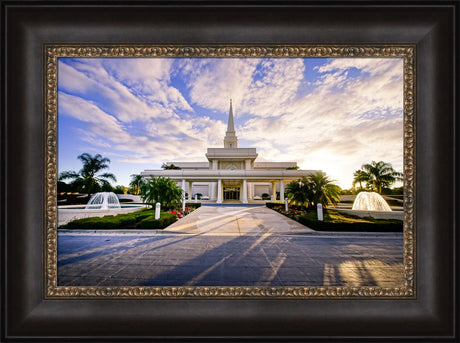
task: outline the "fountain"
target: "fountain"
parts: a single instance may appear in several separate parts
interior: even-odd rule
[[[112,192],[99,192],[92,195],[85,208],[86,210],[91,209],[120,209],[121,207],[119,201],[119,200],[116,194]]]
[[[136,203],[130,204],[120,204],[118,197],[114,192],[100,192],[91,196],[91,197],[87,205],[66,205],[58,206],[58,226],[62,225],[72,220],[90,217],[102,217],[108,215],[115,215],[125,213],[129,213],[141,210],[143,208],[149,207],[148,205]]]
[[[375,211],[393,211],[388,204],[381,195],[375,192],[360,192],[357,196],[353,204],[352,210]]]

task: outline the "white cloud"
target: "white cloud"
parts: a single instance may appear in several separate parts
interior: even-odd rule
[[[168,86],[168,80],[163,77],[168,71],[168,64],[164,63],[165,72],[158,75],[151,70],[152,61],[147,60],[143,61],[146,72],[142,75],[142,62],[135,59],[79,59],[70,65],[63,61],[59,63],[58,81],[60,90],[92,101],[105,111],[115,116],[124,122],[137,121],[148,121],[152,118],[167,118],[176,110],[192,110],[186,101],[174,87]],[[130,66],[133,68],[132,79],[128,78]],[[153,68],[154,72],[162,67]]]
[[[192,102],[200,106],[219,111],[227,111],[230,97],[234,100],[235,118],[244,113],[256,116],[278,116],[284,114],[284,107],[295,97],[303,77],[304,66],[301,59],[250,59],[225,58],[223,59],[192,59],[185,61],[180,66],[188,77],[187,84],[190,89],[190,97]]]

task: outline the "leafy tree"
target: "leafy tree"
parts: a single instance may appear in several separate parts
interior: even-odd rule
[[[118,185],[114,188],[113,192],[116,194],[127,194],[128,190],[128,188],[122,185]]]
[[[143,182],[143,175],[139,174],[131,174],[130,177],[131,178],[130,181],[129,185],[134,191],[138,195],[139,195],[141,186]]]
[[[382,193],[382,189],[390,187],[395,181],[399,180],[403,180],[403,174],[394,170],[391,164],[383,161],[376,162],[372,161],[371,163],[362,165],[360,173],[363,180],[362,181],[366,182],[367,186],[376,192],[380,194]],[[356,170],[355,174],[358,172]]]
[[[316,172],[308,177],[310,184],[312,194],[311,195],[311,200],[314,209],[319,202],[325,207],[327,207],[329,203],[335,205],[340,201],[341,193],[341,188],[337,185],[333,184],[333,180],[330,180],[328,176],[327,176],[321,172]]]
[[[64,182],[60,181],[58,181],[57,184],[57,192],[60,193],[71,192],[71,186]]]
[[[83,166],[79,172],[71,171],[65,171],[60,174],[58,180],[61,181],[67,179],[72,179],[71,186],[77,188],[81,192],[91,194],[99,191],[102,189],[113,189],[108,180],[116,182],[116,177],[111,173],[104,173],[97,175],[101,170],[109,168],[108,163],[110,163],[110,159],[104,158],[99,154],[92,156],[86,152],[76,157],[82,162]]]
[[[287,167],[286,170],[298,170],[299,168],[299,166],[296,166],[292,167]]]
[[[100,191],[105,192],[114,192],[114,189],[110,183],[105,183],[100,187]]]
[[[270,195],[267,193],[262,193],[261,198],[262,196],[263,201],[264,200],[270,199]]]
[[[141,197],[145,203],[154,204],[157,202],[161,203],[162,207],[173,207],[180,204],[182,196],[182,189],[176,185],[176,183],[170,179],[159,176],[161,177],[151,178],[147,179],[141,186]]]
[[[167,170],[171,170],[175,169],[176,170],[181,169],[180,167],[176,166],[173,164],[167,165],[169,164],[163,163],[161,167],[163,169]]]

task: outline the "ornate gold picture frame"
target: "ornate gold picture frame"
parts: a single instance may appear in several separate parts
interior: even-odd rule
[[[192,45],[145,45],[133,44],[111,45],[87,45],[81,44],[71,45],[47,44],[44,48],[45,73],[46,77],[45,88],[46,143],[45,160],[46,190],[45,243],[45,298],[50,299],[70,298],[74,299],[91,298],[134,298],[167,299],[197,298],[204,299],[216,298],[295,299],[374,299],[416,299],[416,225],[415,221],[416,187],[416,124],[416,46],[412,44],[402,45],[309,45],[305,44],[291,45],[212,45],[208,44]],[[59,286],[57,280],[57,202],[57,99],[58,61],[60,57],[89,58],[97,57],[114,58],[134,57],[138,58],[175,57],[223,58],[260,57],[267,58],[318,57],[329,58],[333,57],[348,58],[364,57],[369,58],[397,57],[403,59],[404,87],[403,101],[404,107],[404,235],[404,272],[403,283],[398,287],[361,286],[357,287],[315,287],[311,286],[281,287],[206,287],[202,286],[190,287],[181,286],[163,287],[113,286],[109,287],[91,286]]]

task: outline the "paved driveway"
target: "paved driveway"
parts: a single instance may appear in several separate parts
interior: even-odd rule
[[[151,233],[59,233],[58,238],[58,285],[103,286],[308,286],[400,286],[403,278],[403,239],[401,234],[319,235],[291,220],[263,207],[202,207],[159,234]]]
[[[238,235],[236,236],[249,235],[279,234],[312,232],[312,230],[299,223],[264,206],[256,206],[252,207],[246,206],[202,206],[187,216],[168,227],[164,232],[170,232],[218,236],[225,235]]]

